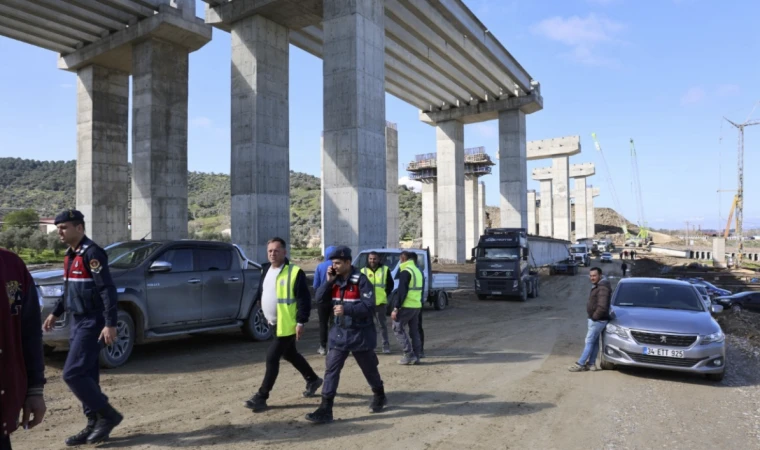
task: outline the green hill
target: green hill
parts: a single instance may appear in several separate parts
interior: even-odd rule
[[[38,161],[15,158],[0,158],[0,219],[4,214],[17,209],[34,208],[41,217],[51,217],[64,208],[75,207],[75,183],[76,161]],[[188,185],[189,229],[192,235],[218,233],[230,227],[230,177],[224,174],[188,172]],[[291,239],[295,247],[306,247],[311,235],[318,234],[321,224],[320,179],[308,174],[290,171],[291,201]],[[402,238],[415,238],[420,236],[421,204],[421,195],[409,190],[404,186],[399,186],[400,234]]]

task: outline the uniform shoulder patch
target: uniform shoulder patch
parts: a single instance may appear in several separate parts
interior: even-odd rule
[[[98,273],[102,270],[102,266],[99,260],[95,258],[94,258],[90,260],[89,264],[90,270],[94,273]]]

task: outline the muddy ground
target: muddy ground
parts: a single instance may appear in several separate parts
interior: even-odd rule
[[[242,403],[257,389],[263,376],[267,342],[249,343],[238,333],[209,334],[138,346],[125,367],[101,372],[102,387],[115,406],[125,414],[124,422],[100,448],[159,449],[295,449],[450,449],[473,448],[496,449],[760,449],[760,364],[733,341],[729,340],[728,374],[721,384],[675,373],[636,370],[572,373],[566,370],[580,355],[586,330],[585,304],[589,289],[586,268],[576,276],[542,277],[540,297],[523,302],[476,299],[471,289],[473,265],[458,267],[461,289],[456,291],[450,307],[443,311],[424,310],[427,358],[419,366],[398,366],[399,348],[392,337],[393,355],[379,355],[380,367],[390,402],[386,412],[370,415],[366,409],[372,395],[355,362],[349,360],[344,368],[334,410],[336,422],[319,427],[306,422],[303,415],[316,409],[320,399],[302,397],[304,382],[293,368],[284,362],[266,413],[252,414]],[[45,422],[34,430],[16,432],[13,437],[15,449],[64,449],[63,438],[78,431],[84,423],[79,405],[60,378],[66,353],[56,352],[48,359],[46,396],[49,412]],[[324,373],[324,358],[318,355],[316,314],[312,314],[305,338],[298,346],[318,373]],[[614,284],[619,278],[618,260],[605,266]]]

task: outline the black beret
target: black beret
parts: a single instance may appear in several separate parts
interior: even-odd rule
[[[57,225],[64,222],[73,221],[84,221],[84,215],[80,211],[73,209],[69,209],[62,212],[55,217],[54,224]]]
[[[336,246],[327,258],[330,260],[338,259],[351,261],[351,249],[346,246]]]

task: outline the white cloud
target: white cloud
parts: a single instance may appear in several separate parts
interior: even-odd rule
[[[484,123],[480,122],[482,123],[477,123],[472,125],[471,129],[479,136],[483,138],[494,138],[498,136],[498,130],[496,125],[491,123]]]
[[[740,93],[740,86],[733,84],[722,84],[717,87],[717,95],[721,97],[727,97],[736,95]]]
[[[702,101],[705,97],[705,92],[703,88],[696,86],[698,87],[693,87],[688,90],[681,98],[681,105],[689,105],[698,103]]]
[[[414,180],[411,180],[408,176],[404,176],[399,179],[399,185],[405,185],[411,190],[415,192],[421,192],[422,190],[422,183],[418,181]]]
[[[603,56],[599,47],[603,45],[618,45],[623,42],[616,36],[627,28],[624,24],[591,13],[585,17],[573,16],[566,18],[558,16],[545,19],[531,27],[531,33],[561,43],[570,48],[568,52],[563,53],[562,57],[585,65],[596,66],[619,67],[619,63],[615,60]]]
[[[200,116],[193,118],[191,121],[191,125],[196,127],[205,128],[210,127],[212,123],[212,120],[207,117]]]

